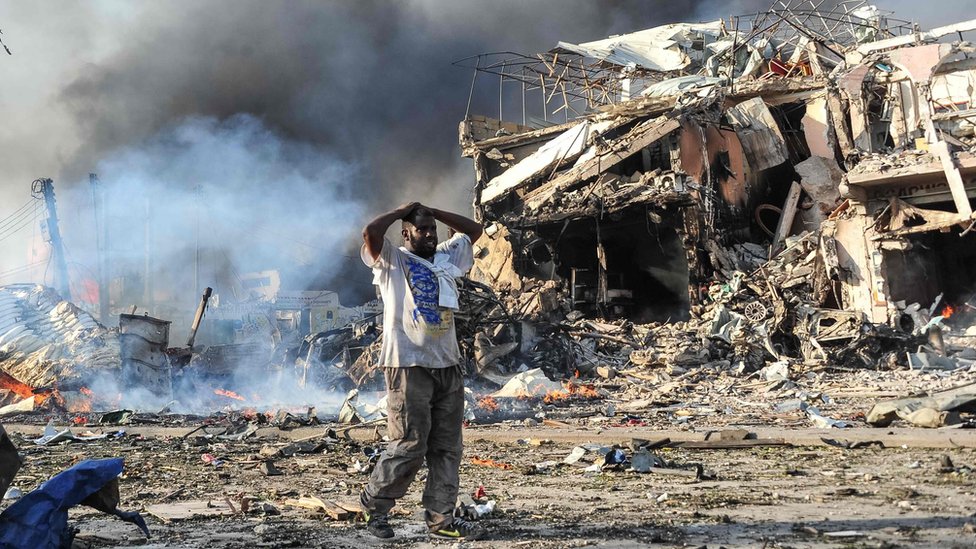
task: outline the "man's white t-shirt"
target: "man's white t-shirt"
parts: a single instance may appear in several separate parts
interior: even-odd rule
[[[388,367],[422,366],[432,368],[445,368],[459,364],[459,352],[452,308],[442,306],[446,300],[450,303],[452,292],[455,303],[457,298],[452,279],[446,280],[445,270],[461,276],[473,266],[473,253],[470,239],[466,234],[459,233],[437,245],[433,263],[411,253],[404,248],[394,246],[386,237],[379,255],[375,261],[371,258],[364,245],[361,250],[361,259],[374,273],[373,284],[379,287],[384,310],[382,346],[378,365]]]

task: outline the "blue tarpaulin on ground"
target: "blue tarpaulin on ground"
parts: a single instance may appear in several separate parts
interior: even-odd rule
[[[93,502],[99,492],[120,475],[123,469],[123,460],[119,458],[96,460],[85,460],[51,478],[37,489],[27,494],[0,514],[0,549],[55,549],[70,546],[75,532],[67,527],[68,509],[92,497],[87,503],[101,510],[115,515],[122,519],[136,524],[148,537],[149,533],[144,520],[135,512],[125,513],[114,508],[118,501],[117,483],[114,487],[114,498],[110,494]]]

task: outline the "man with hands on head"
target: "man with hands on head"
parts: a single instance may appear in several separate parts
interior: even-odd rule
[[[464,216],[412,202],[372,219],[363,229],[362,261],[373,270],[373,284],[379,287],[384,308],[382,344],[379,363],[384,369],[387,392],[388,429],[389,445],[380,457],[360,498],[366,517],[368,531],[381,539],[395,536],[389,524],[389,513],[398,498],[403,497],[425,459],[429,469],[422,498],[427,526],[432,537],[451,539],[477,539],[485,533],[481,527],[453,516],[459,487],[459,468],[462,455],[462,426],[464,406],[464,390],[454,318],[458,305],[457,278],[463,276],[473,265],[472,245],[484,231],[479,223]],[[389,227],[400,220],[403,246],[397,247],[384,236]],[[443,242],[437,240],[437,221],[453,229],[455,234]]]

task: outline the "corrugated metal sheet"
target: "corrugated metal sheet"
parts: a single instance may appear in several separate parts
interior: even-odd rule
[[[123,383],[127,386],[133,385],[142,387],[160,397],[169,397],[172,393],[171,368],[165,352],[168,344],[170,322],[146,316],[123,314],[120,318],[120,341]]]

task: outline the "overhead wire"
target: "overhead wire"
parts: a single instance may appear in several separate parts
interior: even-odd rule
[[[36,200],[32,199],[6,217],[0,220],[0,228],[4,227],[16,222],[18,218],[20,218],[25,214],[36,209],[38,204]]]
[[[28,201],[20,207],[10,214],[1,220],[0,221],[0,226],[2,226],[6,221],[19,213],[30,206],[35,203],[33,198],[28,200]]]
[[[24,265],[5,271],[0,272],[0,279],[6,278],[8,277],[41,265],[41,264],[45,263],[45,260],[35,262]]]
[[[7,218],[4,222],[0,222],[0,232],[4,232],[11,227],[20,223],[25,218],[33,213],[36,213],[37,209],[36,202],[33,209],[27,209],[23,210],[18,213]]]
[[[29,215],[25,215],[14,225],[12,224],[0,230],[0,242],[8,238],[26,228],[33,225],[37,218],[37,210],[36,206],[34,210],[25,211]]]
[[[8,226],[0,230],[0,240],[4,240],[14,234],[19,232],[25,228],[31,226],[37,219],[37,212],[33,211],[28,215],[21,218],[17,224]]]

